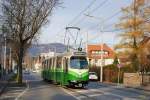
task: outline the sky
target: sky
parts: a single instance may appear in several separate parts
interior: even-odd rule
[[[118,34],[121,33],[117,31],[113,31],[117,28],[114,28],[115,24],[119,23],[119,19],[122,15],[121,8],[124,7],[128,6],[133,1],[131,0],[61,0],[62,4],[55,8],[52,14],[53,15],[49,17],[50,22],[42,28],[39,43],[48,43],[59,42],[64,43],[64,38],[66,33],[65,44],[66,44],[70,37],[69,45],[70,44],[74,44],[75,38],[77,36],[77,32],[79,33],[76,44],[80,44],[80,40],[83,46],[87,40],[89,44],[96,44],[105,43],[111,46],[112,46],[118,42]],[[65,27],[73,27],[79,27],[80,31],[73,29],[65,30]],[[93,17],[88,17],[91,16]]]

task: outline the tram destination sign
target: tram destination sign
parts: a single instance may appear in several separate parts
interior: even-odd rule
[[[74,55],[86,55],[86,52],[74,52]]]

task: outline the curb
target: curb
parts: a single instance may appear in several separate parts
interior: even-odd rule
[[[150,92],[150,90],[141,88],[140,87],[136,87],[126,86],[122,85],[123,87],[132,89],[143,90],[143,91]],[[117,84],[113,83],[105,83],[105,84],[115,86],[119,86]]]
[[[136,87],[124,86],[127,88],[129,88],[141,90],[148,92],[150,92],[150,90],[145,89]]]

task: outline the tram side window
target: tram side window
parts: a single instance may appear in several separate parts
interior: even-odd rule
[[[49,69],[49,60],[47,60],[47,69]]]
[[[68,70],[68,58],[64,58],[63,60],[63,64],[64,70],[66,73]]]
[[[47,69],[49,69],[49,60],[47,60]]]
[[[42,61],[42,69],[44,69],[44,65]]]
[[[49,69],[51,69],[51,59],[49,59]]]
[[[47,70],[47,59],[45,63],[45,67]]]
[[[43,61],[43,69],[45,69],[45,61]]]
[[[62,58],[63,57],[57,57],[57,61],[56,66],[57,68],[61,68]]]
[[[46,61],[44,61],[44,69],[46,69]]]
[[[50,58],[48,61],[48,69],[50,69]]]
[[[48,69],[48,60],[46,60],[46,69]]]
[[[52,60],[51,67],[53,70],[54,64],[54,58],[50,59]]]
[[[54,57],[53,60],[53,68],[54,70],[57,64],[56,63],[56,57]]]
[[[45,69],[47,69],[47,61],[45,59]]]

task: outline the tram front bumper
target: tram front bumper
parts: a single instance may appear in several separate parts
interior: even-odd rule
[[[75,85],[84,84],[82,85],[87,85],[88,83],[88,81],[82,81],[72,80],[71,79],[70,84]]]

